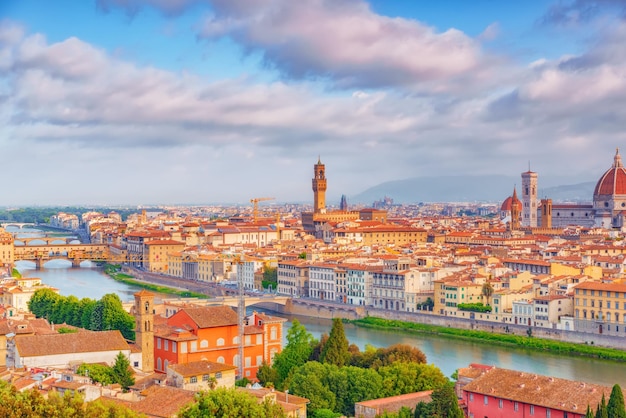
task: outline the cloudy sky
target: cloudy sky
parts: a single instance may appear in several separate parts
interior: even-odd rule
[[[327,167],[329,199],[356,194],[381,182],[420,176],[498,174],[517,176],[530,165],[544,183],[594,181],[611,165],[616,146],[626,148],[626,0],[547,0],[543,1],[455,0],[434,1],[340,0],[2,0],[0,9],[0,154],[4,176],[0,196],[0,206],[39,204],[125,204],[246,202],[253,197],[270,196],[282,201],[311,201],[312,164],[320,157]]]

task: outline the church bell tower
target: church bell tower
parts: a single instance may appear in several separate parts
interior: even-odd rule
[[[318,157],[318,162],[314,166],[314,177],[312,180],[312,187],[314,194],[314,213],[325,213],[326,208],[325,199],[325,195],[327,187],[327,181],[325,175],[325,165],[321,163],[321,161]]]
[[[146,290],[142,290],[134,294],[135,302],[134,311],[135,309],[136,333],[136,344],[141,349],[142,357],[142,363],[141,368],[143,372],[149,373],[154,371],[154,315],[153,311],[154,301],[154,295]]]

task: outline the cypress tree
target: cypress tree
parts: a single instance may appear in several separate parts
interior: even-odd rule
[[[609,418],[606,403],[604,392],[602,396],[601,402],[598,406],[597,410],[596,411],[595,418]]]
[[[591,409],[590,406],[591,405],[588,405],[587,410],[585,416],[585,418],[594,418],[594,414],[593,414]]]
[[[626,412],[623,394],[621,387],[617,384],[615,384],[612,389],[612,390],[607,406],[607,415],[612,418],[626,418]]]
[[[320,359],[322,363],[326,363],[333,364],[339,367],[342,367],[348,363],[350,358],[350,354],[348,350],[349,343],[345,335],[343,324],[340,318],[333,318],[333,325],[328,339],[321,352]]]

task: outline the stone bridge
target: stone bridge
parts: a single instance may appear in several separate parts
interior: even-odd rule
[[[5,228],[12,226],[19,229],[23,229],[25,227],[37,226],[33,223],[29,223],[9,222],[2,222],[1,224],[0,222],[0,227]]]
[[[246,295],[244,299],[246,307],[254,305],[270,304],[286,306],[290,302],[291,298],[286,296],[280,296],[272,295],[266,294],[268,295],[250,296]],[[239,307],[239,299],[237,296],[233,297],[226,296],[224,297],[217,297],[207,300],[207,304],[216,304],[228,306],[233,307]]]
[[[76,237],[32,237],[28,238],[14,238],[14,247],[23,246],[29,246],[30,243],[34,241],[40,241],[44,242],[48,245],[52,245],[54,244],[58,245],[69,244],[73,241],[81,241]]]
[[[46,262],[55,259],[66,259],[71,261],[73,267],[78,267],[82,261],[109,261],[111,258],[108,245],[96,244],[71,244],[49,245],[36,245],[14,246],[14,257],[15,261],[21,261],[23,260],[35,262],[37,270]]]

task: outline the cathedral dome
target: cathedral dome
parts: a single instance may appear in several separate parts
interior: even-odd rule
[[[504,201],[501,206],[501,212],[506,212],[511,210],[511,205],[512,199],[511,195],[504,200]]]
[[[621,157],[617,149],[614,159],[614,162],[611,168],[605,172],[603,176],[599,180],[594,191],[594,197],[605,195],[626,195],[626,168],[622,165]]]

